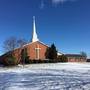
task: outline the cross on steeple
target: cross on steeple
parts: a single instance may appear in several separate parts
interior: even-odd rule
[[[32,42],[40,41],[39,40],[37,36],[36,29],[35,20],[35,16],[33,16],[33,29]]]

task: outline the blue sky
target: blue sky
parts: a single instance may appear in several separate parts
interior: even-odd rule
[[[30,41],[32,36],[32,17],[35,16],[36,18],[36,23],[38,36],[40,40],[46,44],[51,45],[49,44],[55,43],[55,46],[56,44],[58,50],[64,53],[78,53],[81,51],[85,51],[90,57],[90,39],[89,41],[90,35],[90,0],[0,0],[0,54],[4,53],[3,52],[3,42],[8,38],[12,36],[14,36],[18,38],[24,38]]]

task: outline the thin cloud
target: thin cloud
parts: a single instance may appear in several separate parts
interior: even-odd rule
[[[70,1],[72,2],[77,0],[52,0],[53,5],[54,4],[58,4]]]
[[[44,9],[45,3],[44,5],[44,0],[41,0],[40,7],[40,9]]]
[[[66,2],[70,2],[77,1],[77,0],[39,0],[41,1],[40,4],[39,8],[42,10],[43,9],[46,7],[46,4],[48,5],[48,1],[51,2],[52,5],[56,6],[60,4],[62,4]],[[44,2],[46,1],[46,3]],[[50,4],[50,3],[49,2],[49,4]]]

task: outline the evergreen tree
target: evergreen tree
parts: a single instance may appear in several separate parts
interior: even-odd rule
[[[56,48],[54,44],[52,44],[50,49],[49,58],[53,60],[53,59],[57,59],[57,52]]]
[[[53,60],[57,59],[57,52],[56,48],[54,44],[52,44],[51,47],[48,48],[45,55],[46,55],[46,58],[49,59]]]
[[[23,64],[24,66],[25,63],[29,63],[29,57],[27,52],[27,48],[23,48],[25,49],[22,49],[21,54],[21,61]]]

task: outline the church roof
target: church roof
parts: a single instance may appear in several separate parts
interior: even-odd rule
[[[58,54],[59,56],[64,54],[60,52],[57,52],[57,56]]]
[[[35,41],[37,42],[31,42],[23,46],[24,47],[34,43],[38,42],[42,44],[47,47],[49,47],[49,46],[40,41]]]
[[[83,55],[79,54],[64,54],[68,57],[85,57]]]

